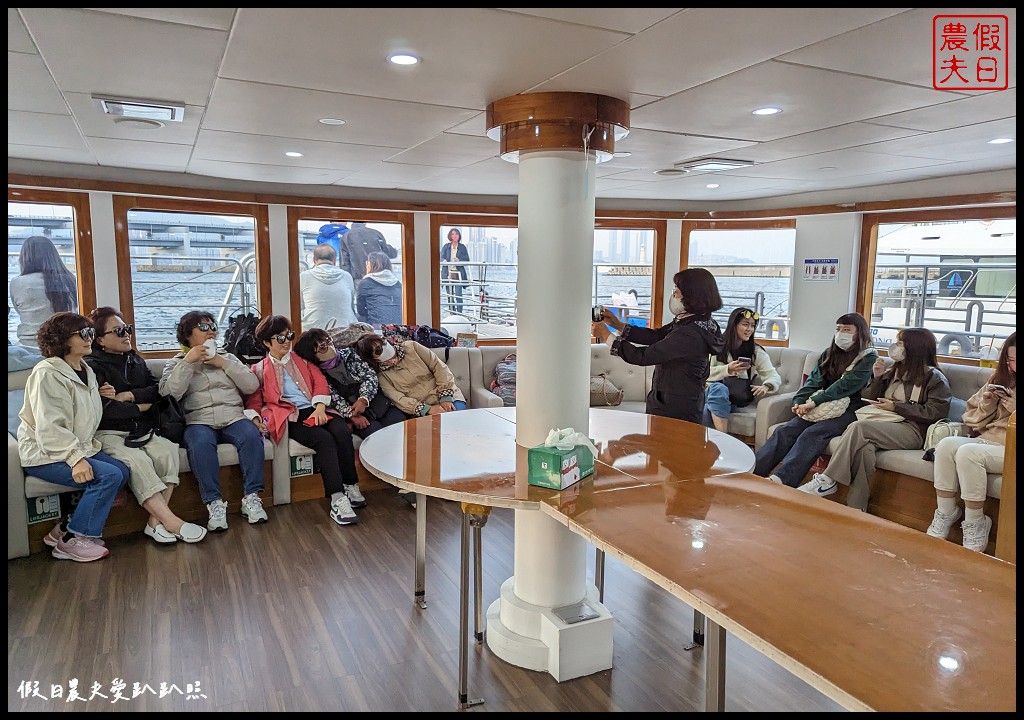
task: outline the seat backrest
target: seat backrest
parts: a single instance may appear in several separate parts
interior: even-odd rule
[[[962,418],[966,405],[967,400],[988,383],[993,373],[993,369],[939,362],[939,367],[949,382],[952,398],[948,415],[948,419],[959,422]]]
[[[796,392],[802,386],[805,370],[805,364],[809,355],[816,359],[817,354],[800,348],[774,347],[763,347],[769,358],[779,374],[781,379],[781,385],[777,393]]]
[[[429,348],[437,356],[446,363],[453,374],[457,385],[466,399],[467,404],[471,404],[471,365],[470,358],[473,353],[479,353],[478,348],[456,347],[445,348],[443,347]],[[445,350],[447,350],[449,359],[445,360]]]

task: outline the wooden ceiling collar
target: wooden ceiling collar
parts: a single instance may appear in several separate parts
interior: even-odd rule
[[[609,96],[575,92],[546,92],[510,96],[490,103],[486,110],[487,135],[500,142],[500,152],[503,159],[518,160],[518,153],[541,150],[568,149],[594,151],[599,161],[609,160],[614,153],[615,141],[628,135],[630,110],[627,102]]]

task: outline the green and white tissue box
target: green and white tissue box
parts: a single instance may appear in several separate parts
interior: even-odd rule
[[[528,449],[528,484],[558,490],[564,489],[594,473],[594,455],[585,445],[578,445],[570,449],[563,450],[543,445]]]

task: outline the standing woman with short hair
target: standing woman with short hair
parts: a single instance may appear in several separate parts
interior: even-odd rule
[[[95,331],[88,319],[76,313],[64,312],[55,314],[41,324],[37,336],[38,346],[45,359],[36,364],[27,379],[17,434],[20,464],[26,473],[45,481],[84,491],[65,527],[59,522],[44,539],[55,558],[88,563],[106,557],[109,552],[100,538],[114,499],[129,478],[129,470],[124,464],[103,452],[95,436],[102,417],[102,407],[96,375],[83,359],[91,353]]]
[[[675,418],[701,424],[703,413],[705,384],[709,376],[710,356],[721,351],[724,342],[720,327],[711,314],[723,306],[714,275],[704,268],[689,268],[675,274],[673,280],[675,287],[669,301],[669,309],[675,316],[672,322],[657,329],[644,328],[626,324],[605,308],[601,322],[592,322],[592,335],[611,346],[611,354],[620,356],[628,364],[641,366],[655,365],[652,387],[646,398],[646,413]],[[609,331],[608,325],[614,326],[616,332]]]
[[[77,281],[75,275],[68,270],[51,240],[43,236],[32,236],[24,241],[19,256],[20,274],[10,281],[9,290],[11,301],[20,318],[20,322],[17,332],[20,345],[37,348],[36,334],[42,322],[57,312],[78,312]]]

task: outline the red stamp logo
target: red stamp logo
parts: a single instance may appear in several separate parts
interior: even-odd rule
[[[933,88],[940,90],[1004,90],[1008,88],[1008,29],[1008,18],[1004,15],[938,15],[933,17]]]

